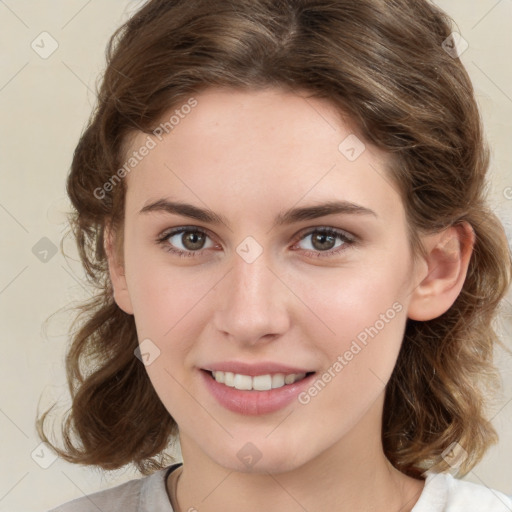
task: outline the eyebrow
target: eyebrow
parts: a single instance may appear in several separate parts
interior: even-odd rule
[[[378,215],[372,210],[366,207],[344,200],[338,200],[310,206],[293,208],[278,214],[274,222],[274,226],[282,226],[334,214],[371,215],[378,218]],[[229,223],[225,217],[214,212],[208,209],[204,209],[193,205],[181,202],[171,201],[167,199],[160,199],[146,205],[140,210],[139,214],[154,212],[163,212],[172,214],[176,214],[203,222],[215,225],[223,224],[229,227]]]

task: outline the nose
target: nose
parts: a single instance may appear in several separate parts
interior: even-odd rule
[[[215,328],[233,341],[239,344],[249,346],[273,341],[288,330],[290,326],[290,308],[293,295],[281,279],[278,273],[271,268],[271,264],[264,251],[252,264],[246,261],[236,253],[233,256],[233,265],[228,273],[216,287],[216,306],[214,316],[214,322]]]

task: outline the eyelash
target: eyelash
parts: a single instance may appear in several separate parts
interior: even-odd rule
[[[356,243],[356,238],[349,235],[342,231],[328,227],[316,227],[302,234],[294,244],[295,245],[306,237],[315,233],[320,233],[323,235],[332,236],[345,242],[337,248],[326,251],[317,251],[303,250],[306,256],[315,258],[322,257],[333,257],[348,249],[348,248]],[[201,254],[208,249],[203,249],[196,251],[185,251],[175,248],[168,243],[169,238],[177,234],[189,232],[198,233],[205,235],[210,238],[208,234],[205,230],[195,227],[180,227],[164,233],[157,238],[157,243],[163,245],[164,251],[183,257],[195,257]]]

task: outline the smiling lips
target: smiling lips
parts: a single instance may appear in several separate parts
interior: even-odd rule
[[[233,412],[246,415],[255,415],[268,414],[282,409],[295,401],[299,393],[309,385],[314,378],[315,372],[302,368],[296,368],[271,362],[266,363],[252,364],[237,362],[227,362],[212,365],[207,368],[202,368],[203,381],[209,391],[222,406]]]

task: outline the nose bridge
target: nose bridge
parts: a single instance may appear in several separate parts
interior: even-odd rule
[[[271,263],[264,252],[254,260],[245,257],[243,253],[233,255],[232,269],[225,278],[221,290],[220,305],[216,313],[216,328],[237,340],[246,343],[256,343],[262,336],[280,334],[288,328],[288,315],[284,285],[280,281],[271,269]]]

